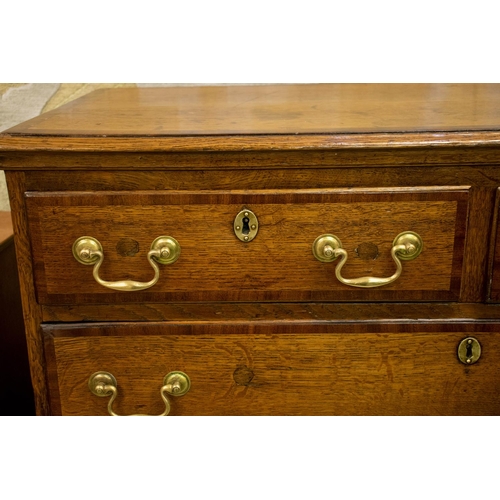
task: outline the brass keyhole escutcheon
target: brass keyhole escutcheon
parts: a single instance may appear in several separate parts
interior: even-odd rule
[[[460,342],[458,349],[458,357],[461,362],[468,365],[476,363],[479,359],[481,355],[481,346],[477,339],[473,337],[467,337]]]
[[[256,216],[250,209],[244,209],[238,213],[234,220],[234,224],[233,225],[235,234],[238,239],[244,242],[249,242],[253,240],[256,236],[258,231],[258,221]]]

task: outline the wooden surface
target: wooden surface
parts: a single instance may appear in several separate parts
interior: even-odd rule
[[[423,303],[419,302],[407,303],[348,303],[272,303],[221,302],[199,303],[183,302],[179,303],[147,303],[107,304],[104,310],[106,321],[173,321],[186,323],[203,321],[224,323],[239,321],[255,322],[264,321],[283,321],[302,325],[312,321],[316,323],[339,323],[374,322],[378,323],[411,322],[422,320],[450,324],[493,321],[500,321],[500,304],[456,303]],[[80,304],[69,306],[43,306],[43,320],[50,323],[73,322],[88,322],[103,318],[103,308],[101,304],[93,305]]]
[[[0,165],[4,168],[18,168],[17,158],[5,153],[16,151],[120,152],[305,150],[434,147],[500,145],[500,84],[317,84],[313,85],[283,85],[138,89],[111,89],[99,90],[0,134]]]
[[[398,300],[456,300],[459,293],[468,191],[454,188],[424,189],[408,190],[347,190],[252,192],[123,192],[86,194],[75,192],[30,194],[26,199],[30,223],[38,299],[41,304],[119,302],[211,301],[224,300],[240,301],[271,300],[283,301]],[[403,231],[414,231],[422,237],[425,251],[414,261],[404,262],[402,277],[390,285],[372,289],[353,288],[340,283],[334,276],[335,263],[321,263],[313,257],[311,247],[316,238],[325,233],[336,234],[349,254],[342,276],[349,278],[367,276],[388,277],[395,272],[395,264],[390,255],[394,238]],[[170,266],[161,266],[161,278],[153,288],[138,292],[115,292],[96,283],[92,275],[92,267],[79,264],[71,253],[73,242],[81,236],[91,236],[100,241],[104,250],[104,260],[99,273],[101,278],[108,281],[128,279],[147,282],[154,274],[145,257],[153,240],[160,236],[171,236],[177,239],[182,249],[180,259]],[[233,227],[234,218],[244,207],[253,210],[259,219],[259,232],[253,241],[245,244],[236,238]],[[134,242],[134,253],[126,254],[120,251],[120,244]],[[363,252],[369,247],[373,253]]]
[[[415,85],[294,86],[249,88],[170,89],[156,93],[97,93],[0,135],[0,168],[5,169],[10,193],[30,361],[38,414],[105,414],[106,400],[92,396],[85,385],[91,373],[104,369],[115,371],[119,386],[118,412],[162,412],[159,385],[167,371],[184,368],[194,379],[192,393],[173,402],[174,414],[500,414],[499,393],[500,304],[486,302],[498,295],[497,191],[500,185],[500,85]],[[398,232],[415,228],[424,233],[424,252],[414,261],[403,263],[402,280],[384,290],[349,290],[334,282],[334,264],[320,264],[311,255],[313,238],[325,232],[337,234],[350,254],[343,273],[347,277],[392,275],[394,265],[385,249]],[[93,281],[91,267],[78,264],[71,255],[71,244],[84,231],[104,243],[103,278],[148,280],[153,273],[142,254],[153,238],[171,229],[184,250],[177,264],[161,267],[159,288],[125,296],[103,289]],[[235,213],[249,203],[261,222],[258,238],[247,245],[236,240],[231,228]],[[484,355],[476,366],[464,366],[455,358],[458,341],[470,334],[480,338]],[[132,257],[119,255],[123,239],[138,241],[140,251]],[[380,256],[374,261],[362,259],[367,246],[377,246]],[[145,376],[147,389],[136,382]],[[298,266],[307,253],[307,265]]]
[[[317,150],[307,147],[311,144],[307,140],[299,147],[300,151],[280,151],[275,143],[269,142],[271,151],[258,151],[174,152],[164,151],[153,153],[149,151],[141,153],[136,151],[128,153],[119,150],[105,151],[106,143],[100,144],[98,140],[92,141],[95,151],[87,152],[72,151],[70,141],[61,139],[63,151],[49,152],[35,149],[36,154],[29,153],[32,149],[28,143],[27,149],[19,152],[0,151],[0,166],[5,170],[30,171],[39,172],[43,175],[63,171],[65,176],[73,171],[89,174],[129,171],[132,175],[138,171],[163,175],[175,172],[194,173],[200,172],[235,175],[239,172],[248,173],[263,170],[272,177],[275,170],[290,172],[300,171],[305,174],[310,170],[326,169],[331,175],[344,176],[348,168],[354,168],[358,170],[369,169],[373,173],[389,168],[400,168],[407,176],[410,170],[405,167],[426,169],[431,176],[435,168],[443,168],[447,166],[469,166],[489,169],[498,162],[500,147],[466,146],[451,147],[445,143],[439,146],[419,147],[417,142],[405,142],[405,147],[398,149],[393,147],[391,138],[384,141],[384,145],[377,149],[346,145],[344,149],[323,149]]]
[[[18,268],[23,316],[26,334],[26,339],[32,384],[34,393],[36,411],[37,415],[50,415],[50,406],[46,384],[45,359],[42,340],[40,335],[41,309],[37,302],[33,279],[33,270],[29,239],[29,231],[24,200],[24,193],[26,189],[24,172],[6,172],[6,177],[10,200],[15,238],[16,257]]]
[[[243,167],[263,168],[264,163],[268,167],[294,168],[314,165],[401,165],[490,164],[496,161],[500,144],[500,132],[479,131],[475,132],[453,132],[373,134],[248,136],[132,137],[67,137],[0,135],[0,166],[5,170],[86,170],[97,167],[112,168],[118,170],[144,168],[159,170],[189,169],[198,168],[211,169]]]
[[[500,302],[500,232],[498,226],[500,221],[499,217],[500,205],[500,187],[496,192],[493,219],[492,237],[490,247],[490,255],[489,270],[491,278],[490,280],[488,297],[491,302]]]
[[[492,84],[448,84],[318,84],[308,85],[221,86],[111,89],[99,90],[59,108],[8,130],[6,134],[111,136],[116,135],[150,136],[280,134],[441,131],[500,130],[500,86]]]
[[[489,276],[488,260],[493,209],[496,191],[500,183],[500,170],[494,165],[481,166],[463,165],[458,166],[442,165],[405,166],[401,165],[371,167],[364,165],[346,167],[324,166],[297,168],[263,168],[269,165],[267,158],[259,168],[226,169],[224,164],[216,171],[214,163],[210,169],[190,169],[170,171],[106,171],[94,166],[95,170],[65,172],[33,171],[26,172],[26,189],[30,191],[73,191],[76,185],[81,191],[104,191],[112,189],[123,191],[145,190],[150,191],[173,190],[177,191],[200,190],[239,190],[243,189],[268,190],[288,189],[299,190],[306,186],[310,189],[357,188],[413,188],[417,186],[444,187],[463,183],[470,186],[469,193],[468,225],[464,253],[461,300],[465,302],[479,302],[485,300]],[[464,158],[452,147],[449,155],[457,162],[463,162]],[[475,149],[474,159],[478,159],[479,150]],[[394,156],[393,161],[397,163],[399,156]],[[495,154],[488,161],[495,162]],[[366,156],[363,161],[370,161],[370,157]],[[429,161],[430,151],[425,161]],[[322,161],[330,161],[331,157]],[[253,161],[257,161],[252,154]]]
[[[218,325],[104,324],[89,326],[45,327],[49,366],[49,381],[55,412],[65,415],[106,415],[107,398],[99,398],[90,393],[87,383],[93,373],[101,370],[111,372],[118,381],[118,395],[114,409],[119,414],[143,413],[158,414],[164,410],[159,392],[164,376],[171,371],[182,370],[191,378],[191,390],[184,396],[172,399],[171,415],[499,415],[500,366],[496,361],[500,353],[499,325],[383,325],[332,325],[320,327],[311,322],[303,326],[264,324],[236,324]],[[482,347],[482,354],[478,364],[467,366],[458,361],[457,348],[460,341],[470,335],[478,339]]]

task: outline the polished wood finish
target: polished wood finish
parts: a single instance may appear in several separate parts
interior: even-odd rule
[[[9,194],[15,238],[15,245],[20,284],[21,300],[23,309],[26,338],[32,383],[34,394],[36,411],[38,415],[50,415],[50,405],[47,391],[44,350],[40,330],[40,325],[42,321],[42,312],[36,298],[34,285],[32,261],[30,253],[29,232],[24,200],[25,184],[25,172],[6,172],[6,177]]]
[[[280,152],[298,152],[301,163],[305,157],[301,152],[332,151],[340,159],[362,163],[362,157],[378,156],[378,164],[399,164],[403,162],[446,163],[454,158],[456,163],[476,162],[487,163],[493,158],[491,148],[500,146],[500,127],[497,112],[500,95],[497,85],[440,85],[410,84],[376,85],[371,84],[337,85],[315,85],[259,86],[100,90],[0,134],[0,163],[11,168],[49,168],[66,162],[66,168],[90,168],[94,163],[121,168],[153,167],[160,157],[160,163],[185,168],[198,164],[221,166],[229,161],[234,165],[251,159],[246,152],[268,151],[271,159],[268,164],[292,165],[294,156]],[[63,152],[62,156],[44,155],[43,152]],[[84,155],[85,151],[99,153],[99,157]],[[260,156],[254,166],[265,161],[265,154]],[[222,153],[226,155],[204,155],[199,152]],[[175,154],[161,157],[166,152]],[[37,156],[28,153],[37,150]]]
[[[442,322],[449,323],[483,321],[500,321],[500,305],[495,304],[427,303],[416,302],[410,303],[339,303],[335,302],[325,303],[276,303],[270,302],[252,303],[214,302],[208,303],[176,302],[174,303],[159,303],[135,304],[131,303],[107,304],[105,309],[106,319],[110,321],[172,321],[183,322],[214,321],[222,322],[235,321],[251,321],[257,323],[264,321],[287,321],[297,323],[306,323],[311,321],[327,323],[344,323],[364,321],[381,322],[431,320],[435,323]],[[47,322],[83,322],[102,317],[103,305],[85,305],[80,304],[72,306],[42,306],[43,320]]]
[[[324,190],[320,192],[307,190],[266,192],[138,192],[86,194],[73,192],[29,194],[26,200],[32,238],[31,247],[40,250],[33,255],[38,299],[41,304],[69,303],[204,301],[226,300],[235,301],[401,300],[403,294],[405,300],[456,300],[459,294],[468,191],[454,188],[408,190]],[[389,286],[369,290],[344,287],[334,276],[335,263],[319,263],[312,254],[312,244],[320,234],[333,233],[339,237],[350,254],[344,273],[345,277],[390,276],[396,268],[390,254],[394,238],[403,231],[414,231],[423,238],[425,251],[414,261],[405,263],[402,277]],[[72,243],[81,236],[93,236],[104,246],[104,261],[99,276],[108,281],[131,279],[147,283],[153,272],[145,257],[154,239],[162,235],[174,236],[182,247],[181,257],[174,264],[162,267],[160,280],[154,287],[144,291],[126,294],[108,289],[95,282],[90,267],[76,262],[71,251]],[[252,209],[259,219],[259,234],[249,243],[241,242],[234,234],[233,221],[242,208]],[[136,243],[133,254],[120,252],[120,241]],[[363,255],[361,248],[372,244],[375,254]],[[290,264],[299,272],[290,273]]]
[[[158,172],[142,171],[110,171],[65,172],[62,176],[56,172],[41,172],[31,171],[26,174],[27,189],[40,191],[71,190],[78,185],[82,191],[100,191],[112,188],[119,190],[177,190],[201,189],[210,190],[226,190],[241,189],[243,185],[256,190],[269,189],[301,189],[305,186],[320,189],[353,187],[352,188],[436,186],[453,186],[460,179],[470,185],[469,191],[472,202],[469,207],[469,215],[474,223],[468,226],[460,299],[466,302],[480,302],[485,300],[488,280],[487,263],[490,241],[491,220],[495,193],[500,183],[500,172],[496,166],[480,167],[462,166],[458,167],[442,166],[430,168],[426,166],[408,168],[382,167],[370,168],[363,166],[338,169],[328,168],[276,169],[271,171],[260,169],[207,170]]]
[[[313,85],[214,86],[188,88],[178,87],[155,89],[142,88],[102,89],[8,130],[7,134],[110,136],[185,136],[269,134],[300,134],[382,132],[500,130],[497,113],[500,106],[500,91],[498,85],[472,84],[468,85],[392,84],[356,84],[348,85],[317,84]]]
[[[283,189],[290,190],[309,189],[384,188],[405,187],[409,188],[430,186],[435,189],[439,187],[460,186],[472,190],[483,188],[494,196],[497,188],[500,184],[500,170],[494,166],[434,166],[430,168],[424,166],[408,168],[355,166],[338,169],[331,166],[323,168],[309,166],[291,169],[238,168],[213,170],[199,169],[195,170],[153,171],[137,169],[133,171],[112,171],[96,168],[92,171],[64,171],[64,176],[56,171],[30,171],[26,173],[27,190],[32,191],[75,191],[75,186],[80,191],[109,191],[112,187],[117,191],[152,191],[171,190],[176,191],[211,190],[274,190]],[[464,182],[459,184],[457,176],[458,172]]]
[[[500,232],[498,228],[500,207],[500,187],[496,192],[494,211],[493,218],[493,223],[489,261],[489,268],[491,279],[489,285],[489,290],[488,297],[491,302],[500,302]]]
[[[318,142],[317,137],[292,136],[290,140],[299,141],[292,149],[288,143],[280,147],[282,136],[275,138],[266,138],[266,147],[258,146],[252,149],[230,137],[224,138],[222,145],[238,143],[228,149],[212,149],[194,142],[185,148],[188,152],[167,152],[171,146],[161,141],[152,149],[149,145],[137,144],[132,139],[114,145],[113,138],[87,139],[90,147],[82,150],[68,147],[79,138],[58,139],[57,151],[36,149],[37,155],[30,154],[30,137],[22,137],[23,144],[18,151],[11,151],[11,137],[0,134],[0,163],[6,170],[37,171],[52,171],[57,164],[59,170],[70,171],[108,170],[119,171],[127,170],[172,171],[222,170],[247,169],[257,170],[288,169],[328,168],[402,166],[426,166],[430,170],[435,167],[449,165],[489,165],[498,163],[498,149],[500,145],[500,132],[494,141],[480,140],[489,133],[485,132],[470,140],[462,141],[454,140],[419,143],[420,133],[402,138],[396,134],[387,134],[371,147],[364,147],[362,142],[371,143],[374,137],[368,134],[364,139],[356,135],[331,138],[330,142]],[[52,140],[47,138],[48,149]],[[196,153],[197,146],[202,151]],[[158,150],[151,154],[151,149]],[[95,150],[90,149],[92,143]]]
[[[483,415],[499,414],[500,366],[496,361],[500,353],[499,325],[482,324],[464,325],[381,324],[319,325],[310,322],[304,325],[265,323],[257,325],[245,323],[176,325],[172,324],[103,324],[92,326],[45,327],[47,345],[52,359],[49,370],[50,387],[62,415],[106,414],[107,399],[93,396],[86,385],[93,372],[104,370],[112,373],[118,381],[118,397],[113,409],[120,414],[144,413],[157,414],[163,411],[159,390],[164,376],[175,369],[185,372],[191,378],[191,390],[184,396],[171,399],[173,415],[193,414],[198,415]],[[475,365],[467,366],[458,361],[457,348],[460,341],[470,335],[478,339],[482,347],[482,356]]]
[[[105,414],[106,400],[92,396],[85,387],[91,372],[111,370],[119,381],[118,412],[162,412],[159,385],[167,371],[178,369],[194,376],[193,393],[173,402],[173,414],[498,414],[498,356],[500,319],[499,248],[497,229],[500,177],[500,85],[292,85],[253,87],[102,91],[0,134],[0,167],[6,170],[12,206],[31,369],[39,414]],[[408,229],[423,233],[424,251],[417,260],[403,263],[402,280],[381,289],[359,290],[340,285],[334,278],[335,263],[321,264],[312,257],[311,244],[320,233],[336,233],[349,252],[344,276],[387,276],[395,270],[388,251],[396,234]],[[106,290],[93,281],[92,268],[75,262],[70,247],[79,235],[98,237],[106,251],[101,275],[107,280],[130,279],[148,280],[153,274],[143,255],[155,237],[171,231],[184,248],[178,263],[161,267],[159,284],[143,293],[122,294]],[[231,231],[235,214],[245,206],[255,211],[261,224],[257,238],[249,244],[240,243]],[[458,342],[473,333],[484,347],[480,362],[467,368],[455,357]],[[146,393],[135,384],[144,375],[148,380]]]

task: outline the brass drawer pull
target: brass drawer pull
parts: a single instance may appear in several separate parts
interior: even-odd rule
[[[115,378],[111,373],[102,371],[94,373],[89,379],[88,384],[91,393],[100,397],[107,397],[112,396],[107,405],[108,413],[112,416],[122,416],[115,413],[112,408],[113,403],[117,396],[117,382]],[[170,403],[166,394],[173,396],[183,396],[190,390],[190,379],[184,372],[174,371],[165,376],[163,381],[163,385],[160,390],[160,394],[165,404],[165,411],[158,416],[167,416],[170,411]],[[150,415],[136,414],[130,416],[152,416]]]
[[[338,280],[343,284],[356,287],[369,288],[383,286],[391,283],[398,279],[402,272],[402,267],[401,260],[413,260],[420,254],[423,248],[423,242],[420,236],[413,232],[408,231],[400,234],[395,238],[391,251],[391,255],[396,265],[396,271],[392,276],[385,278],[381,278],[368,276],[351,279],[346,279],[341,276],[341,271],[346,262],[348,256],[347,251],[343,249],[340,241],[336,236],[329,234],[325,234],[318,237],[315,241],[312,248],[315,258],[322,262],[329,262],[333,261],[339,256],[342,258],[336,267],[335,274]]]
[[[137,291],[149,288],[156,284],[159,278],[160,272],[157,263],[166,264],[171,264],[179,258],[181,250],[179,243],[174,238],[166,236],[159,237],[154,240],[148,253],[147,258],[155,273],[154,278],[148,282],[139,282],[131,280],[125,280],[113,282],[103,280],[99,276],[99,269],[104,259],[103,248],[99,241],[92,237],[84,236],[77,239],[74,243],[72,249],[75,259],[80,263],[86,265],[94,265],[93,272],[94,279],[101,285],[107,288],[120,291]]]

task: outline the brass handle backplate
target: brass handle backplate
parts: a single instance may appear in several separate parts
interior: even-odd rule
[[[112,396],[107,405],[108,413],[112,416],[120,416],[113,411],[112,406],[117,396],[117,382],[114,376],[108,372],[101,371],[95,373],[89,378],[88,385],[91,392],[95,395],[101,397],[107,397]],[[167,397],[167,394],[171,396],[183,396],[189,391],[191,383],[189,378],[185,373],[178,371],[174,371],[165,376],[163,381],[163,385],[160,390],[160,394],[165,404],[165,411],[158,416],[167,416],[170,411],[170,403]],[[150,416],[140,414],[135,416]]]
[[[401,261],[413,260],[419,256],[423,248],[423,241],[419,235],[410,231],[399,234],[395,239],[391,251],[391,255],[396,265],[396,272],[391,276],[384,278],[373,277],[369,276],[351,279],[346,279],[341,276],[341,271],[347,260],[347,252],[342,248],[342,244],[336,236],[331,234],[325,234],[320,236],[314,241],[312,249],[314,257],[321,262],[330,262],[335,260],[339,257],[341,258],[335,270],[335,274],[338,280],[345,285],[357,287],[368,288],[383,286],[392,283],[398,279],[402,272],[402,266]]]
[[[75,259],[80,263],[86,265],[93,265],[93,275],[95,280],[101,285],[107,288],[120,291],[137,291],[149,288],[156,284],[159,278],[160,272],[157,262],[165,265],[174,263],[180,256],[181,248],[178,242],[174,238],[167,236],[160,236],[154,240],[147,255],[147,259],[154,270],[155,274],[152,280],[148,282],[139,282],[131,280],[124,280],[112,282],[103,280],[99,276],[99,269],[103,261],[104,257],[103,249],[101,243],[93,237],[84,236],[77,239],[74,243],[72,249]]]

